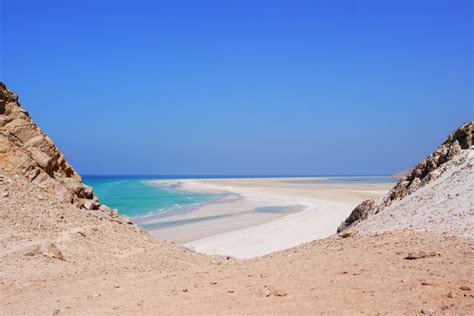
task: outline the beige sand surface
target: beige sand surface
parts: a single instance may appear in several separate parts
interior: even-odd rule
[[[203,193],[231,193],[230,198],[218,203],[212,203],[186,213],[149,220],[145,223],[181,223],[173,226],[149,231],[156,237],[175,241],[204,254],[231,256],[238,258],[250,258],[293,247],[317,239],[324,238],[334,233],[337,226],[349,215],[354,206],[369,197],[377,197],[385,194],[393,184],[342,184],[296,183],[292,181],[307,180],[317,180],[321,178],[251,178],[247,179],[216,179],[151,181],[155,185],[176,185],[182,190]],[[265,213],[256,212],[253,210],[264,207],[283,207],[288,207],[287,212]],[[186,221],[206,218],[210,219],[186,224]],[[225,217],[215,217],[225,215]]]
[[[0,178],[0,315],[68,315],[141,314],[147,315],[188,314],[287,314],[291,315],[314,314],[332,314],[337,315],[374,314],[416,315],[423,311],[427,314],[471,315],[474,310],[473,239],[458,235],[458,226],[462,226],[465,216],[454,216],[441,233],[436,230],[425,232],[410,229],[387,232],[361,232],[344,239],[335,235],[283,251],[247,260],[225,260],[196,253],[153,238],[126,220],[105,212],[84,210],[62,202],[52,195],[23,178],[5,175]],[[461,192],[472,192],[467,184],[472,178],[473,166],[460,166],[420,191],[415,200],[436,211],[439,206],[451,214],[450,209],[472,202],[472,197]],[[422,252],[435,255],[415,260],[406,260],[408,254]],[[408,225],[422,222],[410,216],[399,217],[395,211],[394,216]],[[452,196],[440,204],[433,190]],[[62,260],[48,250],[52,243],[62,252]],[[338,194],[329,189],[324,192],[317,190],[319,196]],[[348,199],[353,199],[364,191],[357,189]],[[470,214],[470,209],[461,207],[463,213]],[[240,182],[235,187],[246,187]],[[383,219],[382,226],[390,224]],[[419,216],[428,211],[421,209]],[[388,220],[390,214],[382,214]]]

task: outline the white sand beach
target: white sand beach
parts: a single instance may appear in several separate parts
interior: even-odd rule
[[[335,233],[335,229],[350,213],[354,207],[364,199],[384,195],[393,184],[388,183],[366,184],[337,184],[317,183],[323,178],[249,178],[247,179],[222,179],[174,180],[152,181],[153,185],[177,185],[180,190],[203,193],[224,193],[228,194],[223,200],[205,205],[185,213],[151,219],[145,223],[162,225],[159,229],[149,229],[152,234],[160,238],[175,241],[198,252],[213,255],[222,255],[240,258],[250,258],[293,247],[317,239],[324,238]]]

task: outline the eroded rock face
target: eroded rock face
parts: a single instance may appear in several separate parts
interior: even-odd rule
[[[400,180],[381,201],[377,203],[372,200],[367,200],[363,202],[355,208],[347,219],[338,227],[337,231],[340,232],[373,214],[377,214],[385,208],[389,206],[394,202],[402,199],[409,194],[414,192],[428,183],[440,177],[447,169],[449,165],[447,163],[460,154],[464,150],[470,149],[473,145],[474,133],[474,120],[464,124],[448,136],[447,140],[437,148],[437,150],[425,159],[419,162],[414,169]]]
[[[0,168],[13,175],[22,175],[34,183],[57,196],[62,200],[79,207],[86,205],[95,209],[100,207],[92,189],[81,182],[82,180],[48,136],[33,122],[26,110],[22,108],[18,100],[18,96],[9,90],[4,84],[0,82]]]

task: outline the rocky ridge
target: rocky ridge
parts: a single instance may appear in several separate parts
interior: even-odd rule
[[[19,175],[60,198],[62,201],[70,203],[78,207],[91,210],[100,208],[106,211],[111,211],[108,207],[100,204],[91,187],[83,184],[80,176],[67,161],[65,157],[59,150],[54,143],[33,121],[26,110],[20,105],[18,96],[8,89],[4,84],[0,82],[0,169],[4,170],[11,175]]]
[[[383,198],[377,201],[372,199],[365,200],[354,209],[346,220],[338,227],[337,231],[340,232],[368,218],[369,216],[377,214],[397,201],[399,201],[440,177],[444,173],[449,170],[466,162],[468,155],[461,155],[462,151],[470,150],[473,145],[474,133],[474,121],[470,121],[462,125],[448,136],[447,140],[440,145],[435,152],[434,152],[425,159],[420,161],[412,171],[401,179],[395,187]]]
[[[446,171],[437,179],[428,183],[409,195],[385,208],[377,214],[370,216],[356,225],[354,229],[363,234],[374,234],[386,231],[403,230],[413,230],[460,236],[467,238],[474,238],[474,150],[463,150],[463,152],[445,164]],[[343,233],[350,233],[350,229]]]

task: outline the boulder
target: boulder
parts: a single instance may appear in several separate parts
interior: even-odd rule
[[[47,253],[48,257],[55,258],[62,260],[65,260],[61,250],[53,243],[50,243],[47,248]]]
[[[31,148],[30,151],[35,161],[41,168],[46,169],[50,166],[52,158],[53,157],[50,157],[45,153],[35,148]]]
[[[84,202],[83,207],[88,210],[92,210],[93,208],[93,203],[95,203],[91,200],[87,200],[85,201]]]
[[[370,209],[374,206],[376,200],[370,199],[364,201],[355,208],[347,219],[338,227],[337,232],[339,233],[352,224],[363,219],[367,216]]]
[[[90,199],[94,199],[95,197],[94,198],[94,193],[93,188],[87,185],[84,185],[83,183],[83,189],[84,187],[83,193],[84,191],[84,197]]]

